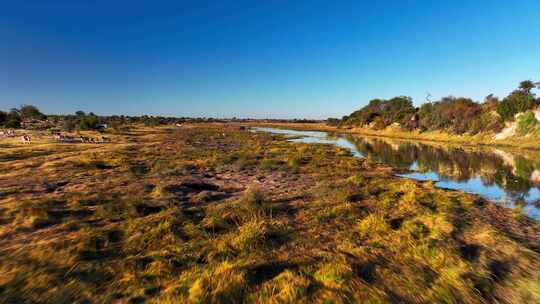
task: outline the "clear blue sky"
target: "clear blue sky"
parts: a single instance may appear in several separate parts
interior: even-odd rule
[[[540,1],[299,1],[154,1],[0,0],[0,110],[24,104],[35,104],[47,113],[71,113],[79,109],[104,114],[156,114],[176,116],[263,117],[289,117],[323,118],[347,114],[377,97],[386,98],[398,95],[409,95],[420,105],[429,91],[435,98],[449,95],[474,97],[478,101],[491,92],[503,97],[525,79],[540,80]]]

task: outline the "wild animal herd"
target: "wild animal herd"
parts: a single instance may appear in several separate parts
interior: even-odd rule
[[[110,143],[111,139],[107,137],[103,136],[94,137],[80,136],[74,136],[64,135],[60,133],[51,133],[53,138],[56,142],[65,143],[93,143],[97,144],[102,143]],[[0,138],[4,137],[9,138],[18,136],[14,130],[2,130],[0,133]],[[31,143],[32,139],[29,135],[23,134],[25,135],[20,136],[21,141],[23,144],[27,144]]]
[[[68,143],[74,143],[78,142],[83,143],[107,143],[111,142],[110,138],[103,136],[97,137],[75,136],[70,136],[64,135],[57,133],[59,134],[54,134],[53,137],[57,142]]]

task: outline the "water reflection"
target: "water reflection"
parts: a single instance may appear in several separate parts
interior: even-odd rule
[[[400,171],[399,176],[420,180],[433,180],[438,187],[459,190],[480,195],[485,198],[511,208],[520,206],[526,214],[534,218],[540,218],[540,152],[530,152],[506,150],[495,148],[474,148],[461,146],[426,143],[416,141],[394,140],[382,138],[338,135],[324,132],[283,130],[268,128],[255,128],[255,130],[283,134],[293,137],[290,141],[309,143],[320,143],[333,144],[351,150],[355,156],[364,157],[370,161],[390,165]]]

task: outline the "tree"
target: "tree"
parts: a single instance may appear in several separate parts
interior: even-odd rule
[[[327,120],[327,124],[330,126],[337,126],[339,125],[341,121],[337,118],[328,118]]]
[[[21,125],[21,118],[20,113],[18,109],[11,109],[9,113],[8,112],[4,126],[7,128],[19,128]]]
[[[144,124],[147,126],[157,126],[163,123],[159,117],[150,117],[146,116],[144,119]]]
[[[533,108],[535,104],[535,100],[533,94],[527,92],[522,90],[517,90],[513,92],[500,103],[497,109],[497,113],[505,120],[513,118],[515,114],[526,111]]]
[[[498,104],[500,102],[498,97],[493,94],[488,94],[484,99],[484,104]]]
[[[520,81],[519,90],[520,90],[527,93],[531,93],[531,90],[535,88],[537,84],[530,80],[525,80],[521,82]]]
[[[63,129],[66,131],[70,132],[74,130],[76,126],[76,121],[68,117],[67,116],[63,122]]]
[[[402,126],[408,123],[412,116],[416,111],[412,104],[412,99],[409,97],[403,96],[399,96],[388,100],[376,99],[371,100],[366,106],[359,110],[354,112],[345,119],[342,120],[343,124],[348,125],[371,125],[378,130],[386,127],[393,123],[398,123]]]
[[[79,110],[80,111],[76,111],[75,114],[77,116],[82,117],[86,115],[87,114],[83,111]]]
[[[95,130],[99,128],[100,122],[98,117],[94,115],[87,115],[82,118],[79,124],[80,131],[81,130]]]
[[[461,134],[469,131],[472,123],[475,120],[481,115],[482,109],[480,105],[468,98],[457,98],[451,96],[442,98],[440,101],[423,104],[420,108],[418,112],[419,123],[422,129],[436,130],[434,129],[447,130],[456,133]]]
[[[4,125],[7,120],[8,114],[6,112],[0,111],[0,126]]]
[[[40,111],[36,106],[30,105],[22,105],[18,111],[22,119],[37,119],[41,120],[46,118],[46,116],[42,113]]]
[[[515,114],[516,112],[515,108],[511,102],[510,103],[506,97],[498,106],[496,110],[497,113],[505,120],[511,119]]]

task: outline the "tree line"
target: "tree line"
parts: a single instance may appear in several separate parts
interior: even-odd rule
[[[501,100],[492,94],[487,96],[482,103],[475,102],[470,98],[449,96],[433,102],[429,101],[418,107],[414,107],[411,97],[399,96],[389,99],[373,99],[365,107],[339,119],[331,118],[326,121],[329,125],[341,127],[363,126],[378,130],[383,129],[393,124],[397,124],[405,130],[442,130],[457,134],[469,133],[473,134],[490,131],[498,132],[504,128],[505,122],[513,120],[516,114],[530,110],[540,105],[540,100],[533,91],[536,88],[540,89],[540,83],[526,80],[520,83],[518,88]]]
[[[65,131],[88,130],[100,130],[104,128],[122,129],[132,124],[143,124],[147,126],[154,126],[175,124],[187,122],[195,123],[204,122],[218,122],[223,121],[218,119],[210,118],[169,117],[144,115],[140,116],[112,115],[113,116],[103,116],[97,115],[92,112],[77,111],[73,114],[61,115],[44,115],[36,106],[30,105],[23,105],[18,108],[14,108],[8,111],[0,111],[0,128],[6,128],[15,129],[19,128],[36,129],[60,129]]]
[[[46,115],[40,112],[40,111],[37,107],[30,105],[23,105],[18,108],[14,108],[6,112],[0,110],[0,126],[7,128],[20,128],[23,121],[28,120],[41,120],[46,119]]]

